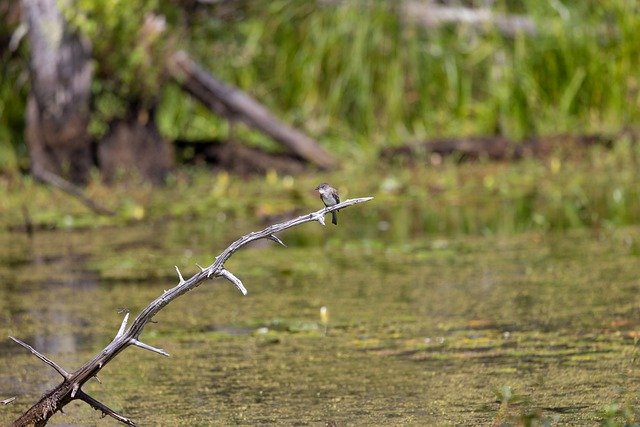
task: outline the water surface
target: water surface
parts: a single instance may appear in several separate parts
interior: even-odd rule
[[[127,349],[101,372],[102,385],[91,381],[84,390],[141,425],[252,424],[262,423],[295,424],[488,424],[529,415],[564,424],[596,424],[605,405],[638,403],[637,337],[640,333],[639,301],[640,289],[640,229],[510,237],[419,238],[402,244],[364,239],[346,229],[309,224],[281,236],[290,245],[287,249],[271,244],[257,245],[237,253],[227,265],[250,289],[247,298],[223,280],[210,281],[166,307],[144,331],[142,340],[170,352],[169,359],[135,348]],[[34,403],[40,394],[59,381],[56,373],[6,338],[10,334],[29,343],[71,371],[98,353],[116,333],[125,309],[135,314],[176,281],[174,264],[187,276],[196,272],[195,262],[207,266],[228,242],[250,229],[238,228],[229,235],[210,225],[171,223],[99,230],[38,232],[31,238],[19,233],[0,233],[0,338],[0,388],[0,399],[17,396],[15,403],[0,407],[0,424],[7,424]],[[82,404],[74,403],[51,419],[53,425],[118,425]],[[322,306],[328,308],[328,320],[319,315]]]

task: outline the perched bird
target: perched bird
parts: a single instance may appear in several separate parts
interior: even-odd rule
[[[321,183],[316,189],[319,193],[321,199],[326,207],[330,207],[340,203],[340,199],[336,189],[330,186],[326,183]],[[336,211],[332,211],[332,223],[337,226],[337,215]]]

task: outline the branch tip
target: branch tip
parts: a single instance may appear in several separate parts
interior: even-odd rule
[[[130,426],[136,426],[136,424],[131,420],[117,413],[113,410],[104,404],[98,401],[81,390],[77,393],[77,398],[81,400],[90,405],[93,409],[101,411],[103,418],[108,415],[120,422]]]
[[[233,283],[238,289],[242,294],[246,296],[248,292],[246,288],[244,286],[241,280],[224,268],[220,270],[220,275],[224,277]]]
[[[9,336],[10,339],[29,350],[33,354],[46,364],[50,366],[59,373],[62,377],[66,379],[70,378],[70,374],[60,366],[56,363],[42,354],[36,350],[31,346],[20,340],[12,336]]]
[[[179,285],[181,285],[186,282],[185,281],[178,267],[176,266],[174,266],[179,277],[180,281],[179,280]]]
[[[162,349],[157,348],[144,343],[136,339],[131,339],[130,343],[135,346],[160,354],[166,357],[170,356],[167,352]]]
[[[267,239],[271,240],[283,246],[283,247],[287,247],[286,246],[283,241],[273,234],[271,234],[267,236]]]

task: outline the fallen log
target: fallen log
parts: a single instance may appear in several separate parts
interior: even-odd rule
[[[134,346],[168,357],[168,353],[162,349],[151,346],[141,341],[140,337],[144,328],[160,310],[179,297],[201,285],[205,280],[222,277],[234,284],[243,295],[247,295],[247,290],[241,280],[225,268],[225,262],[239,249],[249,243],[261,239],[268,239],[285,246],[281,239],[275,235],[286,229],[308,222],[317,221],[324,225],[324,217],[327,213],[371,200],[372,196],[362,198],[350,199],[336,205],[280,223],[274,224],[260,231],[248,234],[240,238],[227,247],[214,261],[211,265],[205,268],[201,267],[199,272],[185,280],[177,266],[175,267],[179,281],[174,287],[166,291],[140,312],[127,329],[129,313],[125,315],[120,327],[113,340],[90,361],[74,372],[70,373],[26,343],[14,337],[9,337],[15,342],[21,345],[61,375],[63,379],[62,383],[47,392],[28,410],[11,425],[16,426],[44,426],[52,416],[70,402],[78,398],[97,410],[125,424],[134,426],[136,422],[122,415],[90,396],[82,390],[82,386],[92,378],[97,378],[97,373],[127,347]]]
[[[611,147],[617,137],[604,135],[557,135],[545,137],[533,137],[520,142],[502,136],[470,137],[436,139],[420,142],[415,142],[396,147],[388,147],[382,150],[380,154],[381,158],[386,160],[405,159],[412,161],[428,156],[435,155],[441,158],[452,156],[461,161],[484,159],[493,160],[516,160],[526,157],[544,157],[554,152],[561,151],[568,154],[575,153],[578,149],[598,145],[606,147]]]
[[[324,169],[329,169],[335,166],[335,159],[318,145],[314,140],[279,120],[257,101],[239,89],[222,82],[198,65],[183,51],[179,51],[168,57],[167,68],[171,76],[188,92],[217,114],[230,120],[239,120],[271,137],[299,157]]]
[[[284,153],[270,153],[263,150],[233,141],[224,142],[219,140],[201,141],[177,140],[173,143],[177,157],[181,163],[192,164],[206,164],[216,169],[221,169],[242,176],[263,175],[273,170],[282,175],[294,175],[303,172],[306,166],[304,161],[290,154]]]
[[[444,6],[429,2],[413,0],[408,0],[401,3],[402,15],[408,20],[429,28],[434,28],[446,24],[468,25],[475,28],[486,29],[491,29],[495,28],[504,35],[511,36],[521,33],[536,35],[538,31],[535,23],[532,18],[524,15],[516,15],[497,13],[486,7],[476,8],[457,6]]]
[[[480,30],[496,30],[503,35],[511,37],[521,33],[534,36],[538,34],[538,28],[534,20],[526,15],[513,14],[496,12],[488,6],[470,7],[455,5],[451,6],[441,1],[437,2],[432,0],[403,0],[392,3],[398,8],[399,16],[407,22],[431,29],[440,27],[444,25],[459,25],[471,27]],[[320,0],[320,5],[340,5],[347,2],[344,0]],[[212,0],[197,0],[202,3],[206,3]],[[370,3],[362,2],[366,5]]]

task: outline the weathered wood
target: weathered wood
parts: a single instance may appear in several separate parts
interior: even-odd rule
[[[90,89],[92,77],[92,70],[90,60],[91,46],[86,39],[68,29],[57,7],[56,0],[22,0],[24,23],[28,28],[31,56],[30,63],[31,91],[27,105],[25,140],[29,151],[32,170],[44,170],[65,178],[75,183],[84,183],[88,178],[88,174],[92,165],[91,140],[88,130],[90,108]]]
[[[260,231],[248,234],[235,241],[220,254],[210,266],[202,269],[186,281],[176,266],[179,279],[177,285],[166,291],[143,309],[127,328],[129,314],[126,314],[114,339],[95,357],[73,373],[68,373],[52,361],[31,347],[12,337],[13,340],[28,348],[31,352],[51,366],[63,377],[63,382],[43,395],[40,400],[19,418],[13,422],[13,426],[45,425],[50,418],[72,400],[79,399],[126,425],[136,425],[133,421],[119,414],[104,404],[86,394],[81,388],[87,381],[96,376],[101,369],[127,347],[132,345],[168,356],[165,351],[142,343],[139,338],[144,328],[161,309],[180,296],[194,289],[208,279],[223,277],[233,283],[243,294],[248,293],[241,280],[224,267],[225,262],[238,250],[249,243],[261,239],[273,240],[280,244],[285,245],[275,234],[306,222],[317,221],[324,225],[324,215],[330,212],[371,200],[372,196],[362,198],[350,199],[336,205],[280,223],[272,225]]]
[[[500,32],[506,35],[512,36],[519,33],[534,35],[538,32],[535,22],[530,17],[522,15],[513,15],[497,13],[488,8],[472,8],[457,6],[444,6],[429,2],[414,0],[406,0],[401,3],[402,15],[408,20],[429,28],[450,24],[467,25],[478,28],[495,28]]]
[[[0,401],[0,404],[5,405],[7,405],[15,401],[16,399],[16,397],[14,396]]]
[[[456,1],[411,0],[400,0],[393,3],[398,9],[399,16],[407,22],[414,23],[426,28],[436,28],[445,25],[458,25],[471,27],[480,30],[496,30],[506,36],[512,36],[522,33],[535,36],[539,31],[535,22],[530,16],[495,12],[489,7],[468,7],[456,5],[447,5],[451,3],[460,3]],[[319,0],[320,5],[342,5],[347,0]]]
[[[298,156],[322,168],[327,169],[335,166],[335,160],[312,139],[290,126],[280,121],[260,103],[239,89],[222,82],[191,60],[185,52],[179,51],[170,56],[167,63],[168,71],[184,89],[216,113],[231,120],[239,120],[256,129],[268,135]]]

